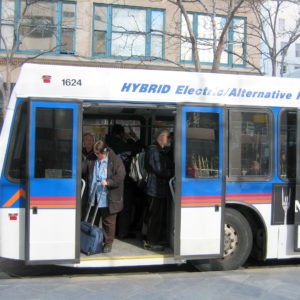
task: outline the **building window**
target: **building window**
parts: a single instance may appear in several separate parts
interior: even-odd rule
[[[285,48],[287,44],[287,42],[281,42],[280,45],[280,52],[281,50],[280,54],[282,57],[282,55],[286,56],[287,54],[287,48]]]
[[[296,57],[300,57],[300,44],[298,43],[296,43],[295,46],[295,55]]]
[[[284,74],[287,72],[287,67],[284,63],[282,66],[281,64],[281,73]]]
[[[126,57],[143,58],[148,57],[160,59],[164,57],[164,12],[161,10],[142,8],[122,7],[114,6],[94,5],[93,30],[93,56],[120,57]]]
[[[31,1],[20,0],[16,1],[8,0],[3,0],[1,6],[1,21],[2,34],[5,42],[1,41],[0,46],[2,50],[10,50],[13,46],[13,37],[15,31],[19,46],[17,50],[21,52],[37,52],[62,53],[67,54],[74,53],[75,41],[76,11],[76,6],[75,2],[67,1],[56,1],[52,0],[40,1]]]
[[[193,28],[193,32],[197,40],[197,45],[201,62],[206,63],[212,63],[214,55],[214,47],[216,47],[223,29],[226,22],[226,17],[222,16],[218,16],[212,17],[212,16],[195,13],[189,13],[188,16]],[[221,56],[221,64],[230,66],[235,65],[239,66],[244,65],[245,49],[245,36],[246,20],[243,18],[236,18],[233,19],[226,37],[225,48]],[[182,35],[181,50],[181,60],[184,62],[193,62],[192,46],[189,40],[189,35],[185,19],[182,16],[181,37]]]

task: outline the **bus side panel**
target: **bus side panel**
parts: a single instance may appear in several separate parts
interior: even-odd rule
[[[25,220],[25,211],[24,207],[25,195],[25,190],[24,186],[7,182],[2,175],[0,186],[1,184],[0,217],[0,257],[15,259],[24,259],[24,252]]]
[[[24,259],[25,255],[24,249],[25,241],[25,184],[17,182],[12,182],[7,180],[4,173],[5,171],[5,162],[7,161],[8,151],[8,146],[12,138],[12,129],[16,115],[16,98],[13,96],[10,101],[8,110],[7,110],[3,125],[0,138],[0,175],[1,173],[0,182],[0,257],[14,259]]]

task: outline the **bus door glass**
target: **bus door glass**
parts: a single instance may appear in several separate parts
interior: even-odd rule
[[[76,262],[79,258],[79,220],[80,212],[78,208],[80,189],[77,185],[80,181],[81,171],[77,168],[80,164],[81,129],[78,129],[81,124],[80,104],[76,103],[34,101],[30,101],[27,153],[27,169],[26,244],[25,258],[27,263],[56,262]]]
[[[181,256],[197,256],[216,257],[220,256],[223,251],[223,202],[223,156],[222,152],[223,144],[223,109],[218,107],[187,107],[179,108],[177,116],[177,136],[179,131],[181,131],[180,151],[175,156],[180,155],[181,168],[176,167],[176,179],[179,178],[179,190],[176,194],[177,207],[176,212],[177,217],[175,235],[175,254]]]

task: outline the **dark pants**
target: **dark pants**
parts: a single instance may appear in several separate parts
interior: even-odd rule
[[[166,240],[166,217],[167,219],[166,210],[167,198],[159,198],[147,196],[144,219],[144,231],[145,237],[147,242],[151,244],[157,244],[158,242],[162,242]]]
[[[116,226],[116,222],[117,214],[110,214],[108,208],[99,208],[98,211],[95,223],[100,225],[100,218],[102,218],[102,226],[104,237],[104,244],[107,245],[112,245],[115,237]]]
[[[118,214],[117,225],[118,234],[120,237],[128,235],[130,233],[133,216],[134,210],[135,192],[136,186],[134,182],[129,178],[126,178],[124,182],[124,206],[121,212]]]

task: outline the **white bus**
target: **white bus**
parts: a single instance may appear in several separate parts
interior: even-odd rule
[[[23,260],[28,264],[61,264],[77,267],[100,267],[179,264],[191,261],[195,266],[215,270],[235,269],[242,265],[251,256],[259,260],[295,258],[300,257],[299,222],[299,154],[299,113],[300,91],[299,79],[170,71],[138,70],[30,64],[24,64],[11,97],[0,139],[0,258]],[[130,127],[145,145],[151,144],[153,133],[159,128],[167,128],[174,132],[174,145],[175,177],[172,185],[173,200],[168,211],[168,227],[169,245],[163,252],[154,252],[143,249],[141,239],[115,240],[112,252],[88,256],[80,252],[81,188],[81,167],[82,133],[90,132],[103,139],[115,123],[123,125],[127,131]]]

